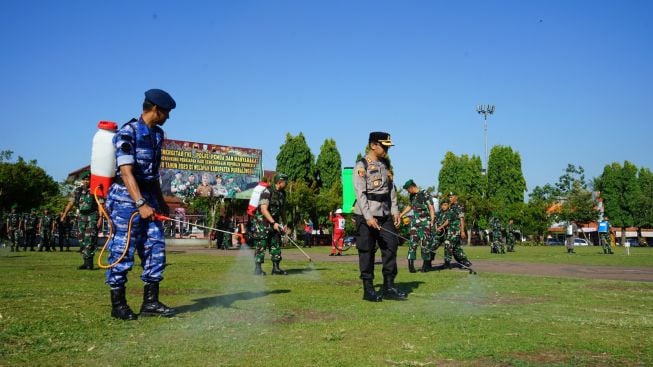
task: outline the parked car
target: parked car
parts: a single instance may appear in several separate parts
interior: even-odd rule
[[[546,245],[555,246],[563,246],[564,244],[565,243],[560,240],[555,238],[547,238],[545,242]]]
[[[585,239],[581,238],[575,238],[574,241],[574,246],[589,246],[589,242]]]
[[[628,243],[630,247],[639,247],[639,243],[638,239],[632,238],[627,238],[625,241],[627,245]]]

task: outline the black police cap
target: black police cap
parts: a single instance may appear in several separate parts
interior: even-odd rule
[[[371,132],[369,136],[369,143],[372,143],[377,142],[385,146],[394,146],[390,138],[390,134],[389,134],[385,132]]]
[[[145,92],[145,99],[151,102],[155,105],[163,109],[167,110],[171,110],[176,107],[176,103],[174,99],[166,92],[160,89],[151,89]]]

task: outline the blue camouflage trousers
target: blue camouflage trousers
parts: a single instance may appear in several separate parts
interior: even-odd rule
[[[107,269],[105,282],[112,287],[123,286],[127,281],[127,273],[132,267],[134,263],[134,253],[137,252],[143,269],[141,279],[148,283],[157,283],[163,280],[163,274],[166,262],[165,255],[164,229],[161,221],[149,220],[143,220],[137,213],[133,218],[130,232],[129,230],[130,218],[137,209],[126,188],[121,185],[113,184],[110,189],[106,203],[106,207],[109,213],[114,232],[108,244],[109,258],[107,263],[112,264],[121,257],[127,243],[127,235],[130,234],[129,247],[123,259],[112,268]],[[152,193],[142,192],[144,198],[156,208],[156,202]]]

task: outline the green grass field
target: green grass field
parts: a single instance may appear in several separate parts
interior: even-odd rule
[[[79,256],[72,253],[10,253],[4,248],[0,253],[0,366],[462,366],[653,366],[653,283],[528,276],[487,273],[472,275],[459,270],[411,274],[400,268],[397,285],[411,291],[408,301],[363,302],[356,263],[317,262],[313,267],[305,261],[285,261],[281,264],[291,275],[256,277],[252,275],[253,261],[249,251],[233,251],[237,256],[216,256],[178,252],[169,253],[166,277],[161,286],[161,300],[181,312],[173,319],[145,318],[130,323],[110,318],[109,293],[101,271],[78,271]],[[561,247],[519,248],[517,253],[499,259],[526,262],[572,262]],[[639,253],[628,257],[617,253],[609,261],[622,266],[653,266],[653,250],[637,249]],[[127,300],[136,312],[140,306],[142,294],[139,268],[131,272]],[[574,263],[605,265],[607,256],[599,255],[598,248],[580,249]],[[492,257],[487,248],[467,248],[472,260]],[[328,252],[325,248],[312,249],[308,253]],[[382,280],[377,266],[377,284]],[[269,261],[263,266],[268,271],[271,265]]]

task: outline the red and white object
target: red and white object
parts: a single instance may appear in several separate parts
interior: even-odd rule
[[[260,199],[260,197],[263,191],[268,187],[269,187],[269,184],[265,182],[259,182],[259,183],[254,189],[251,197],[250,198],[248,207],[247,212],[248,215],[253,216],[257,209],[259,205]]]
[[[112,141],[117,129],[117,123],[109,121],[100,121],[98,124],[98,130],[94,136],[91,155],[91,177],[90,186],[92,194],[96,192],[96,187],[98,187],[97,192],[98,196],[106,197],[109,188],[112,183],[115,176],[115,166],[116,162],[115,155],[115,148]]]

